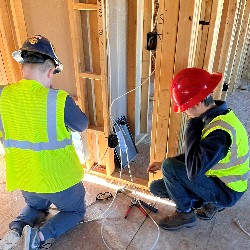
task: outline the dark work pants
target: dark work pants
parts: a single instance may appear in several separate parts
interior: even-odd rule
[[[163,161],[162,166],[163,179],[153,181],[150,186],[150,191],[156,196],[163,198],[168,198],[174,201],[179,212],[180,211],[189,211],[193,207],[197,207],[197,203],[200,206],[205,203],[212,203],[219,207],[223,207],[222,200],[224,200],[223,196],[225,195],[224,191],[221,186],[216,183],[213,178],[210,178],[205,175],[201,175],[194,180],[189,180],[187,175],[186,168],[184,163],[174,158],[168,158]]]

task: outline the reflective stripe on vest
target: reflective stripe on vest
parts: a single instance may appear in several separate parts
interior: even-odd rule
[[[29,149],[34,151],[49,150],[53,150],[61,148],[64,148],[69,145],[72,145],[72,136],[70,136],[70,139],[65,139],[61,141],[57,141],[56,124],[56,109],[57,95],[58,91],[53,89],[49,89],[47,100],[47,124],[48,138],[48,142],[41,142],[35,143],[27,141],[21,141],[9,139],[4,141],[4,147],[7,148],[11,148],[11,147],[23,149]],[[2,122],[2,120],[0,125],[1,127]]]
[[[231,151],[230,149],[231,154],[228,162],[224,163],[225,162],[220,162],[214,166],[211,170],[218,170],[229,169],[229,168],[243,164],[249,159],[249,152],[246,154],[242,156],[238,157],[237,154],[236,133],[236,132],[235,128],[226,122],[222,120],[218,120],[216,121],[211,123],[206,126],[203,132],[203,134],[212,129],[215,127],[221,127],[226,129],[232,133],[233,141],[232,139],[233,142],[231,146]],[[247,172],[241,175],[237,175],[221,176],[217,177],[219,178],[226,184],[227,184],[239,181],[246,181],[249,177],[250,172],[248,170]]]
[[[246,155],[239,157],[237,157],[237,153],[236,136],[236,131],[233,126],[232,126],[224,121],[220,120],[219,120],[209,124],[208,124],[204,130],[205,132],[213,128],[214,127],[219,126],[231,131],[232,134],[234,139],[233,142],[233,144],[231,146],[231,154],[230,161],[226,163],[220,163],[214,166],[213,169],[214,170],[229,168],[237,165],[242,164],[249,158],[249,153],[246,154]]]

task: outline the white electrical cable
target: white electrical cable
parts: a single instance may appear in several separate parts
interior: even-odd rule
[[[103,234],[103,230],[107,217],[112,213],[115,208],[114,208],[108,213],[107,213],[112,206],[116,198],[118,193],[118,189],[111,203],[105,211],[98,217],[85,221],[83,222],[88,222],[95,221],[100,219],[104,219],[102,220],[101,231],[101,236],[104,243],[109,250],[113,250],[108,245],[104,238]],[[111,126],[109,127],[114,128],[115,123],[121,132],[122,128],[113,118],[112,115],[112,107],[115,102],[122,97],[134,91],[140,87],[151,78],[151,76],[155,73],[155,69],[142,83],[135,88],[125,93],[113,100],[110,106],[109,110],[109,114],[110,120],[113,123],[109,125]],[[131,170],[130,166],[130,162],[128,156],[128,147],[126,147],[126,152],[128,167],[130,178],[135,192],[135,196],[138,197],[135,187]],[[160,232],[159,227],[155,221],[146,211],[139,202],[139,204],[144,210],[148,215],[149,217],[157,227],[158,232],[157,237],[151,249],[152,250],[153,250],[158,242],[160,234]],[[108,53],[107,54],[109,64],[110,62],[110,53],[109,34],[107,25],[105,31],[106,29],[107,45],[107,49]],[[109,20],[109,9],[108,0],[105,5],[106,9],[106,20]],[[118,187],[119,186],[122,174],[122,158],[121,160],[121,166],[120,175],[118,183]],[[110,74],[108,74],[108,86],[110,89]],[[98,163],[91,167],[89,171],[99,165],[99,163]],[[154,24],[154,28],[156,27],[157,23],[157,16]],[[104,156],[100,159],[104,159],[103,158],[107,152],[108,148],[107,149],[104,154]],[[121,133],[123,137],[124,142],[126,143],[123,134],[125,133]],[[153,54],[151,54],[153,57],[155,61],[155,59]],[[110,95],[110,100],[111,98],[111,93]],[[105,213],[107,215],[104,217]],[[158,16],[158,11],[157,14]],[[108,23],[107,21],[106,24]],[[121,146],[120,149],[121,151]]]

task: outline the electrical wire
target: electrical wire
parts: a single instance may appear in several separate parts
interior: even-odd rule
[[[250,237],[250,233],[245,230],[241,225],[239,221],[240,220],[235,220],[235,223],[239,226],[242,231]]]
[[[103,233],[103,229],[108,216],[112,213],[115,208],[111,210],[110,210],[113,204],[116,199],[118,193],[118,189],[111,203],[105,211],[99,216],[95,218],[85,221],[83,222],[88,222],[95,221],[101,219],[102,219],[101,230],[101,236],[104,243],[108,249],[112,250],[112,249],[107,243],[104,238]],[[110,105],[109,110],[109,115],[111,123],[110,126],[111,130],[116,127],[113,125],[116,125],[121,132],[123,130],[121,126],[113,119],[112,114],[112,108],[114,103],[124,96],[125,96],[139,88],[146,82],[148,81],[155,72],[155,69],[144,81],[135,88],[125,93],[114,99]],[[138,194],[137,194],[134,182],[130,165],[130,161],[128,155],[128,148],[126,144],[126,154],[127,160],[130,179],[132,184],[132,188],[134,189],[135,197],[138,198]],[[158,242],[160,234],[160,232],[159,227],[155,221],[144,208],[139,201],[139,204],[142,208],[148,215],[149,217],[157,227],[158,232],[157,237],[153,245],[150,249],[153,250]],[[107,52],[108,50],[107,57],[109,63],[110,63],[110,59],[109,52],[110,48],[109,39],[109,35],[107,26],[106,25],[106,29],[107,45]],[[106,20],[109,20],[109,8],[108,1],[107,1],[105,6]],[[118,182],[118,186],[120,185],[120,181],[122,177],[122,157],[121,160],[121,166],[120,174]],[[98,162],[88,170],[88,172],[93,169],[101,163]],[[103,156],[99,161],[101,162],[101,161],[106,154],[108,149],[109,148],[107,148]],[[109,76],[106,80],[108,81],[108,88],[110,85],[110,78]],[[154,25],[154,30],[157,24],[157,15],[156,18]],[[123,135],[125,133],[121,133],[123,137],[125,143],[125,139]],[[153,53],[151,54],[155,61],[155,59]],[[142,226],[146,219],[145,219],[141,225],[140,227]],[[121,154],[121,148],[120,146],[120,156]],[[111,93],[110,95],[110,100],[111,98]],[[158,16],[158,12],[157,10],[157,14]],[[108,23],[107,21],[106,24]]]

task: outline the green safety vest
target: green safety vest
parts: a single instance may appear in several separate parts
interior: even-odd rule
[[[53,193],[62,191],[80,182],[83,177],[83,169],[72,142],[71,132],[65,127],[64,118],[64,110],[67,93],[64,91],[45,88],[38,81],[22,79],[18,82],[4,87],[1,92],[0,101],[0,127],[4,140],[6,167],[6,183],[8,192],[18,189],[30,192],[43,193]]]
[[[206,173],[207,176],[216,176],[230,188],[235,191],[239,192],[243,192],[247,189],[248,185],[248,179],[250,171],[249,164],[249,154],[248,137],[245,128],[231,109],[227,114],[218,116],[211,121],[202,131],[202,139],[204,139],[207,135],[213,131],[218,129],[226,131],[230,135],[231,139],[231,145],[227,155],[214,166],[209,170]]]

